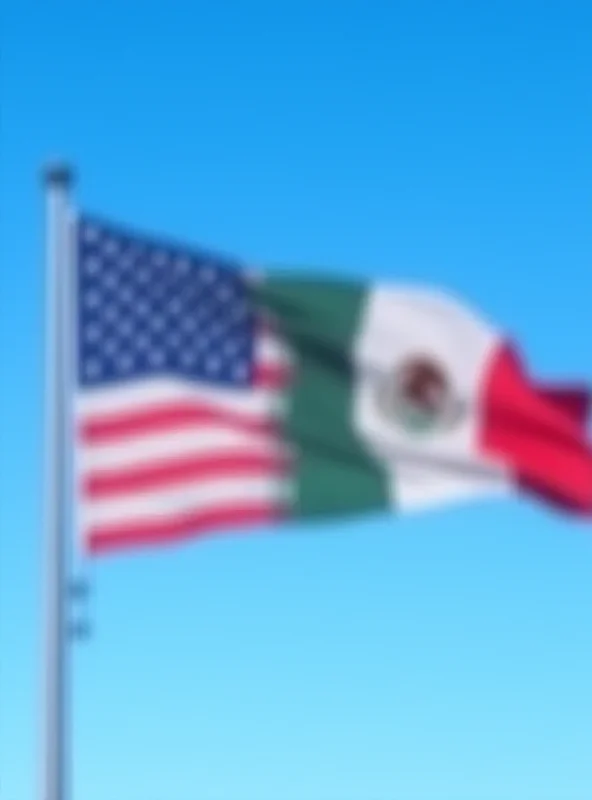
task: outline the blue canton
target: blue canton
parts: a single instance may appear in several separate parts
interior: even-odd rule
[[[228,388],[249,386],[253,375],[255,320],[244,275],[236,264],[205,253],[146,239],[86,217],[78,224],[78,372],[80,386],[95,387],[166,375]]]

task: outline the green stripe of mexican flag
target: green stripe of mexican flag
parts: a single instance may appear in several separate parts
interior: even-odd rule
[[[285,433],[296,450],[292,512],[297,516],[338,516],[388,508],[409,509],[472,495],[503,491],[509,485],[503,470],[483,457],[478,446],[479,415],[475,405],[487,360],[499,341],[496,331],[445,296],[414,289],[366,286],[355,282],[308,279],[299,275],[269,274],[256,288],[259,304],[274,317],[294,359],[294,376],[287,402]]]
[[[278,316],[281,334],[287,341],[294,358],[294,377],[287,403],[285,429],[287,438],[296,444],[298,455],[294,474],[293,513],[297,516],[341,515],[388,507],[390,502],[387,476],[382,466],[368,450],[352,423],[352,401],[354,390],[354,374],[351,354],[355,345],[366,294],[362,287],[354,284],[325,282],[269,277],[261,287],[261,296],[267,308]]]

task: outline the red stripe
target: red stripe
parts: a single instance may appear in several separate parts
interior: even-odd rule
[[[141,546],[171,544],[194,538],[226,532],[230,529],[237,529],[236,532],[248,532],[244,529],[284,519],[287,515],[286,510],[270,504],[251,505],[245,506],[238,506],[206,512],[197,512],[156,522],[150,520],[115,526],[94,528],[88,531],[87,541],[90,552],[96,554]]]
[[[186,457],[182,459],[166,460],[156,463],[118,470],[111,470],[91,473],[83,480],[83,493],[86,499],[96,499],[124,495],[129,493],[155,490],[192,481],[206,481],[225,477],[242,478],[264,475],[285,473],[289,468],[289,460],[279,455],[262,453],[231,453],[218,456],[200,457]]]
[[[254,376],[253,380],[256,386],[260,388],[273,389],[285,389],[291,381],[292,371],[289,366],[283,364],[269,363],[261,363],[255,367]]]
[[[83,421],[79,428],[79,436],[84,444],[98,444],[132,437],[142,434],[177,431],[183,429],[209,426],[219,424],[226,425],[240,431],[259,433],[273,433],[278,430],[278,423],[271,420],[242,413],[230,411],[200,403],[179,402],[150,406],[137,410],[90,417]]]
[[[484,399],[484,421],[481,444],[485,452],[502,459],[512,471],[519,483],[567,508],[592,514],[592,445],[586,440],[585,433],[575,419],[539,392],[526,373],[517,355],[509,346],[501,348],[492,362]]]
[[[570,386],[557,384],[546,386],[536,385],[534,389],[539,397],[553,406],[579,427],[585,429],[591,412],[592,400],[590,390],[584,386]]]

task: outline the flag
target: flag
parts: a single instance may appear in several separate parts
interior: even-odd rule
[[[245,531],[287,518],[332,519],[381,509],[397,513],[523,489],[570,510],[592,511],[592,451],[584,436],[590,396],[582,387],[538,386],[528,376],[516,352],[490,322],[447,295],[425,289],[328,280],[271,272],[254,277],[239,262],[135,233],[91,217],[82,217],[77,225],[76,292],[77,375],[75,405],[78,518],[83,540],[92,552],[173,541],[235,529]]]
[[[75,458],[78,489],[78,525],[85,544],[93,553],[133,545],[162,543],[225,528],[246,528],[276,519],[284,509],[289,454],[280,430],[281,411],[288,366],[286,350],[269,326],[264,325],[250,303],[246,275],[225,259],[153,241],[90,218],[82,218],[77,227],[77,386],[75,402],[76,447]]]
[[[591,395],[585,386],[543,386],[530,378],[515,346],[487,319],[450,295],[431,289],[394,285],[369,285],[271,273],[257,290],[261,306],[275,313],[286,341],[297,357],[297,378],[292,382],[290,411],[285,424],[288,437],[301,442],[298,485],[300,504],[309,512],[365,507],[386,506],[397,511],[420,509],[449,501],[509,493],[522,487],[549,501],[576,512],[592,512],[592,445],[585,440]]]

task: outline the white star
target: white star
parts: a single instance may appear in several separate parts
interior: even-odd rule
[[[224,334],[226,326],[220,322],[214,322],[211,326],[210,330],[213,338],[220,338]]]
[[[134,262],[133,251],[128,250],[121,256],[119,262],[125,270],[130,269]]]
[[[132,303],[134,298],[134,294],[132,290],[127,286],[123,286],[119,293],[119,300],[123,303],[128,305]]]
[[[114,305],[109,305],[104,312],[104,316],[107,321],[113,324],[117,320],[118,316],[118,308]]]
[[[103,284],[106,289],[113,290],[117,286],[118,282],[117,275],[113,272],[109,272],[105,274],[103,280]]]
[[[195,363],[196,357],[194,352],[190,350],[185,350],[181,356],[181,360],[184,366],[189,367]]]
[[[110,338],[104,342],[103,347],[104,351],[108,356],[113,357],[118,350],[118,341],[114,338]]]
[[[219,289],[217,293],[218,299],[223,302],[227,301],[233,296],[233,292],[229,285],[225,284],[222,284]]]
[[[97,241],[99,237],[99,230],[95,226],[88,224],[84,225],[82,234],[85,241],[91,243]]]
[[[117,367],[120,372],[126,372],[130,370],[133,366],[133,360],[132,356],[128,353],[123,353],[117,360]]]
[[[243,361],[238,361],[235,365],[233,369],[233,375],[236,380],[243,380],[247,378],[248,374],[248,367],[247,363]]]
[[[188,258],[182,257],[175,261],[175,266],[178,272],[183,275],[188,273],[191,269],[191,262]]]
[[[133,325],[129,318],[125,318],[120,321],[118,327],[118,331],[121,336],[127,337],[132,333],[133,329]]]
[[[140,300],[135,307],[135,310],[138,316],[141,317],[146,316],[149,312],[149,304],[144,300]]]
[[[108,239],[105,243],[103,248],[106,255],[111,256],[115,255],[118,251],[119,245],[117,241],[113,239]]]
[[[148,350],[151,345],[151,340],[149,336],[145,333],[140,333],[135,339],[136,346],[139,351]]]
[[[163,330],[165,326],[165,322],[163,318],[159,315],[155,315],[150,321],[150,326],[155,332],[159,332]]]
[[[87,342],[91,343],[96,342],[100,339],[101,333],[100,327],[97,324],[91,323],[85,327],[84,332],[84,337]]]
[[[92,309],[96,308],[99,306],[101,299],[100,293],[96,290],[91,290],[86,293],[85,298],[85,304],[87,308]]]
[[[172,331],[167,338],[167,342],[169,346],[173,349],[177,349],[180,343],[181,339],[178,333]]]
[[[211,320],[211,315],[202,308],[200,308],[195,314],[194,318],[197,325],[203,328],[207,327]]]
[[[95,359],[89,359],[85,364],[85,374],[90,378],[96,377],[100,374],[101,370],[101,366],[99,361]]]
[[[214,281],[215,277],[215,271],[212,266],[206,264],[202,267],[201,274],[201,279],[203,283],[210,283]]]
[[[95,256],[89,256],[84,259],[83,264],[85,272],[90,275],[96,275],[100,269],[101,263],[99,258]]]
[[[163,267],[167,262],[168,258],[166,252],[162,250],[158,250],[153,256],[152,260],[155,266],[159,267]]]
[[[162,366],[165,361],[165,355],[162,350],[155,349],[155,350],[150,351],[148,358],[150,363],[155,367]]]
[[[218,357],[214,356],[210,356],[206,359],[205,366],[207,371],[211,373],[215,373],[219,371],[221,366],[221,361]]]
[[[143,252],[143,248],[137,245],[133,244],[128,247],[126,252],[126,256],[133,261],[137,261],[141,256]]]
[[[179,298],[173,298],[169,304],[169,310],[172,315],[177,315],[181,312],[182,308],[182,304]]]

